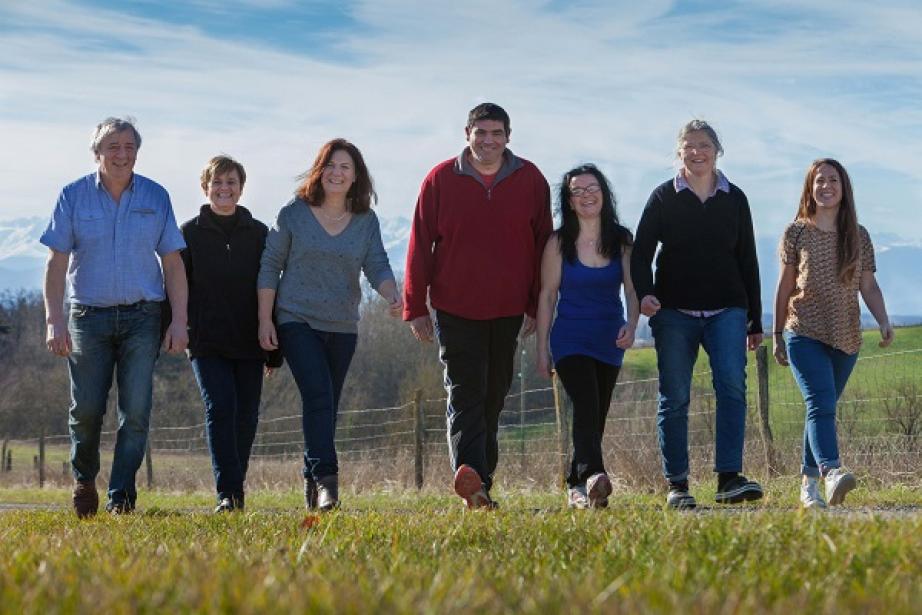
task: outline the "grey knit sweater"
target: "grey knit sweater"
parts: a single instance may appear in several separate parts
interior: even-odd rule
[[[353,216],[345,229],[337,236],[330,236],[320,224],[304,199],[295,198],[282,208],[268,234],[258,279],[258,288],[277,290],[275,313],[278,325],[288,322],[303,322],[318,330],[345,333],[357,333],[361,295],[359,272],[363,272],[370,285],[377,291],[385,280],[395,280],[381,239],[379,222],[373,211]]]

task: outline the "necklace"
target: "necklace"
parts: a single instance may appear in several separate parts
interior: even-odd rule
[[[322,216],[327,220],[331,222],[339,222],[343,220],[350,212],[347,208],[340,216],[336,217],[332,217],[325,213],[321,205],[319,209]]]

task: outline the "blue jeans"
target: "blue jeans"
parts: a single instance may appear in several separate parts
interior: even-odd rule
[[[334,439],[338,406],[344,381],[356,347],[357,334],[318,331],[306,323],[288,322],[278,326],[277,331],[280,347],[292,373],[302,398],[302,419],[304,439],[304,477],[317,479],[339,473]]]
[[[147,442],[152,401],[152,375],[160,344],[160,304],[153,302],[140,302],[132,305],[100,308],[75,304],[70,309],[69,330],[73,344],[73,351],[68,358],[71,387],[71,402],[69,412],[69,429],[71,437],[71,461],[74,477],[80,481],[94,481],[100,469],[99,442],[114,367],[118,386],[118,427],[108,491],[109,501],[134,507],[136,499],[135,475],[143,460]]]
[[[716,402],[715,472],[738,472],[742,469],[746,408],[746,360],[747,315],[745,309],[733,307],[707,318],[691,316],[674,309],[661,309],[650,321],[655,343],[659,376],[659,388],[657,425],[665,478],[670,481],[682,481],[687,479],[689,471],[688,438],[688,414],[693,370],[700,345],[704,348],[709,357]]]
[[[803,395],[806,407],[802,469],[802,474],[811,477],[823,476],[830,470],[841,466],[837,442],[836,425],[836,404],[857,361],[858,353],[850,355],[814,339],[785,330],[784,335],[790,367]]]
[[[211,455],[218,499],[228,498],[242,500],[249,459],[258,424],[264,360],[255,359],[233,359],[221,357],[198,357],[192,359],[192,368],[201,392],[205,410],[206,434]]]

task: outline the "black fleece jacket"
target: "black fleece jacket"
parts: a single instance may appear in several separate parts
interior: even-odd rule
[[[739,188],[731,183],[729,192],[719,191],[702,203],[690,189],[676,193],[673,180],[668,180],[656,188],[649,198],[637,229],[631,260],[631,276],[639,300],[650,294],[657,296],[663,308],[701,310],[712,310],[730,307],[740,307],[747,310],[749,334],[762,333],[761,314],[762,310],[759,272],[751,213],[746,196]],[[651,266],[658,244],[661,248],[656,260],[656,276],[654,281]]]
[[[202,206],[199,215],[184,223],[181,228],[187,247],[181,253],[185,266],[189,287],[188,315],[189,331],[189,353],[191,357],[217,356],[233,359],[264,359],[269,367],[281,366],[282,358],[278,351],[268,353],[259,346],[258,335],[257,277],[268,228],[253,217],[245,207],[237,206],[237,224],[227,234],[215,221],[215,216],[207,204]]]

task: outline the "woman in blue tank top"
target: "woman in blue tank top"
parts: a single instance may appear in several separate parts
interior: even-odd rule
[[[559,191],[559,210],[562,223],[549,240],[543,253],[537,319],[537,370],[546,377],[550,376],[551,362],[573,404],[573,456],[568,479],[568,505],[574,508],[606,507],[613,487],[603,465],[602,438],[613,390],[626,349],[632,346],[639,313],[638,301],[630,278],[631,233],[618,222],[613,194],[607,179],[594,165],[586,164],[570,170],[563,176]],[[622,285],[627,304],[627,321],[620,297]]]

